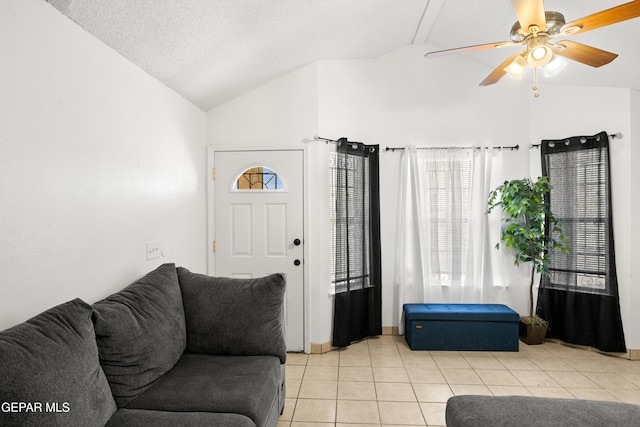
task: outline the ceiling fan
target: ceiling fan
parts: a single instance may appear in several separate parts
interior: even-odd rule
[[[526,45],[526,49],[510,56],[481,82],[480,86],[495,84],[507,73],[520,78],[528,65],[534,66],[534,95],[538,96],[537,91],[536,72],[537,68],[547,66],[556,55],[595,67],[607,64],[616,58],[617,54],[568,40],[551,41],[557,36],[570,36],[627,20],[640,16],[640,0],[636,0],[566,23],[563,15],[558,12],[544,10],[543,0],[511,0],[518,21],[512,25],[509,41],[470,46],[430,52],[425,55],[426,59],[450,54],[484,50],[519,45]]]

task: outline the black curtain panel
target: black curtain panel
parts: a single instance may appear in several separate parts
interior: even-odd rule
[[[333,337],[333,346],[344,347],[355,341],[382,333],[381,306],[380,206],[379,197],[379,145],[367,145],[342,138],[337,143],[336,163],[332,169],[335,188],[335,220],[333,234],[335,251],[334,258],[334,285],[335,291]]]
[[[549,208],[562,219],[562,230],[569,239],[570,252],[565,254],[550,248],[548,253],[550,262],[549,274],[542,277],[538,297],[537,315],[549,321],[548,338],[556,338],[568,343],[590,346],[608,352],[625,352],[626,348],[620,312],[614,248],[614,237],[612,221],[610,165],[609,154],[609,136],[605,131],[593,136],[578,136],[560,140],[543,140],[541,145],[542,171],[549,178],[552,188],[545,198]],[[551,232],[547,223],[546,232]]]

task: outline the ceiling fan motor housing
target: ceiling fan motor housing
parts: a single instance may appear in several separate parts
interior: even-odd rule
[[[546,28],[542,31],[538,31],[537,34],[546,33],[549,37],[553,37],[559,34],[562,26],[566,23],[565,20],[564,15],[558,12],[550,11],[545,12]],[[533,33],[529,28],[525,29],[521,28],[520,22],[516,21],[513,25],[510,34],[511,40],[516,43],[521,43],[528,37],[530,37]]]

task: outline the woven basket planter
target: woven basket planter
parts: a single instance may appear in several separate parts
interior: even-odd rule
[[[540,324],[531,324],[525,323],[521,321],[519,324],[519,336],[521,341],[529,345],[537,345],[542,344],[545,340],[546,333],[548,328],[548,323]]]

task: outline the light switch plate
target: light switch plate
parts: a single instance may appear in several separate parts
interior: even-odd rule
[[[149,260],[155,259],[160,257],[161,255],[160,245],[158,241],[148,241],[146,244],[146,259]]]

